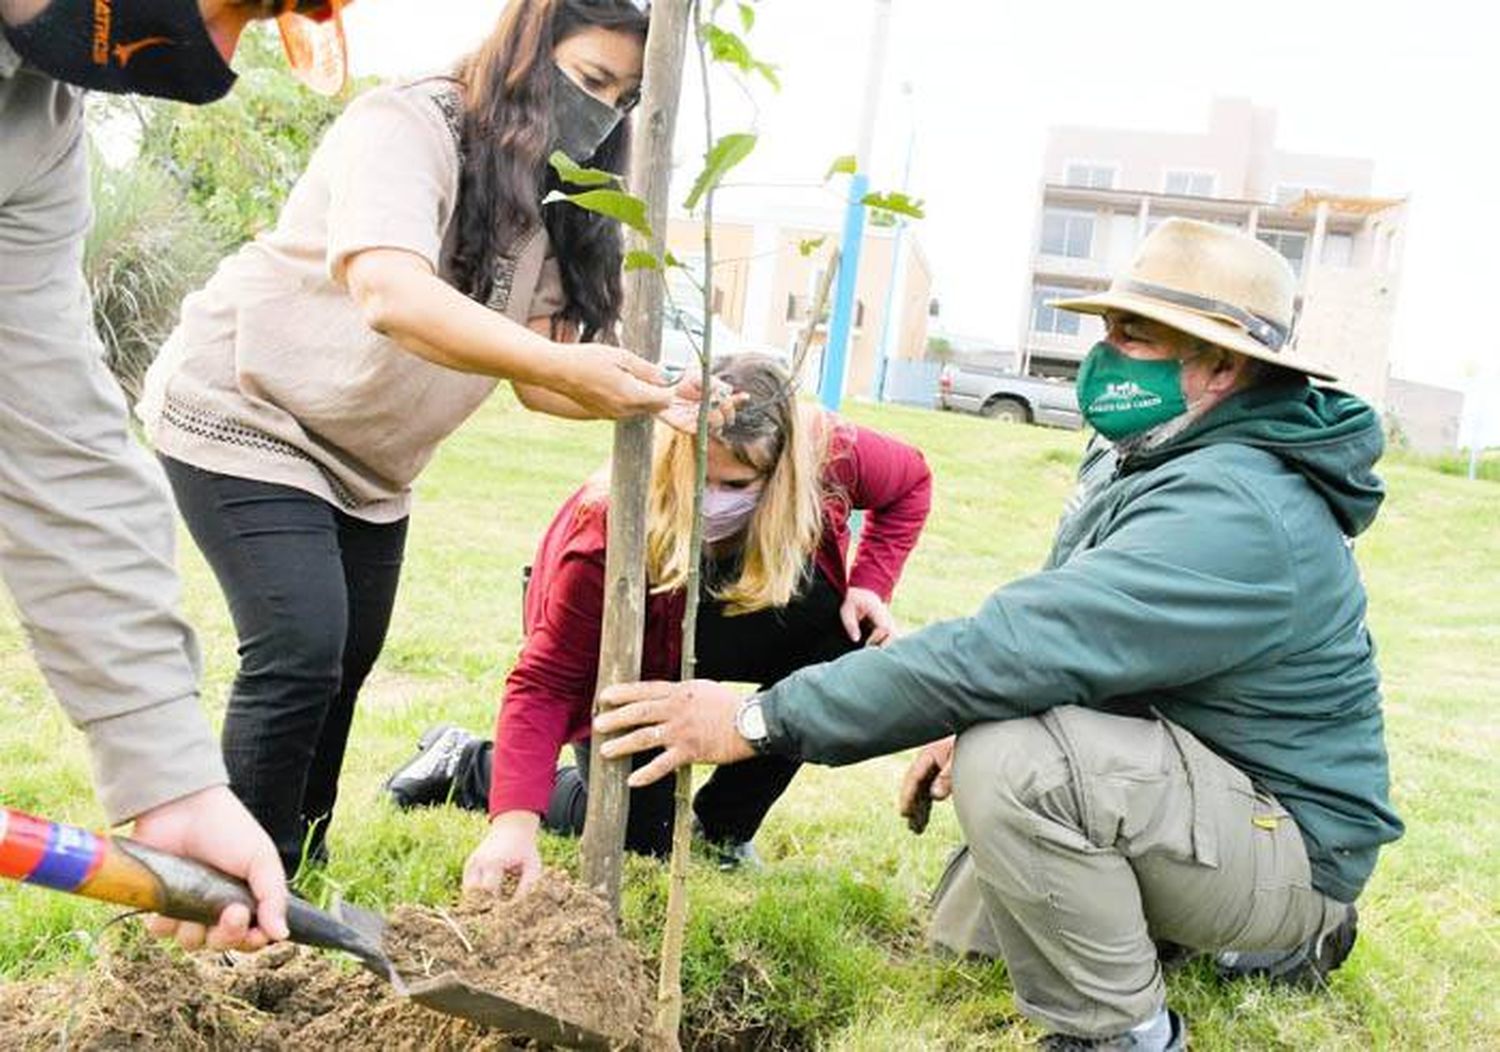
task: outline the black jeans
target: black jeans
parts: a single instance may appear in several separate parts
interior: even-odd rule
[[[800,593],[785,607],[737,616],[724,616],[723,604],[706,596],[701,604],[696,628],[697,674],[705,678],[756,683],[765,689],[800,667],[836,658],[860,646],[849,639],[838,613],[842,600],[835,588],[814,570]],[[781,756],[761,756],[717,767],[695,796],[692,807],[706,838],[716,842],[751,841],[774,802],[787,790],[800,764]],[[673,778],[665,778],[650,786],[630,791],[626,836],[627,850],[659,856],[669,855],[674,803]],[[559,770],[543,825],[553,832],[580,834],[586,813],[589,744],[587,740],[574,745],[576,766]],[[453,802],[468,809],[487,810],[494,747],[488,740],[473,742],[465,748],[455,774]],[[633,766],[640,767],[658,753],[653,751],[636,756]]]
[[[377,525],[348,516],[319,498],[295,488],[214,473],[162,457],[181,515],[223,589],[237,633],[239,661],[221,737],[232,790],[271,835],[288,873],[295,873],[303,858],[321,862],[357,693],[383,646],[398,583],[407,528],[406,520]]]

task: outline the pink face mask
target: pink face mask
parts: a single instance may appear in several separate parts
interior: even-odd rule
[[[762,489],[733,489],[709,485],[705,490],[703,504],[704,540],[709,543],[717,543],[733,537],[745,529],[754,513]]]

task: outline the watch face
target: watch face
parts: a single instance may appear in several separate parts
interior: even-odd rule
[[[736,728],[742,737],[753,744],[763,742],[767,737],[765,720],[762,706],[758,700],[751,700],[742,706],[736,718]]]

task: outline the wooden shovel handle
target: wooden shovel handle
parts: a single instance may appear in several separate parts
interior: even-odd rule
[[[257,901],[244,883],[209,866],[152,848],[126,837],[112,837],[0,807],[0,876],[123,906],[150,911],[175,919],[214,925],[227,905],[243,904],[254,918]],[[366,935],[294,895],[288,900],[287,923],[294,942],[353,953],[385,977],[393,975],[376,936]]]
[[[6,808],[0,808],[0,876],[128,907],[150,910],[175,919],[214,924],[226,906],[240,903],[254,913],[255,899],[243,883],[200,863],[161,852],[126,838],[116,838]]]

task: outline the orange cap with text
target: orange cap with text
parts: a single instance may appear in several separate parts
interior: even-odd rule
[[[348,77],[346,44],[341,14],[342,8],[354,0],[329,0],[318,13],[306,14],[296,12],[297,0],[288,0],[285,10],[277,20],[288,62],[293,75],[314,92],[327,96],[337,95],[344,87]]]

